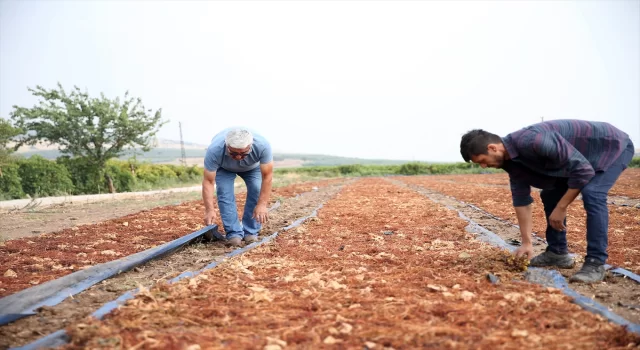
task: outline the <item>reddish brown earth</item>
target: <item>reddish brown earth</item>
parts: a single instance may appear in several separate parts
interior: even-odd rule
[[[611,196],[619,196],[640,199],[640,168],[627,168],[621,175],[608,194]],[[498,174],[448,175],[443,175],[431,176],[434,178],[439,180],[452,181],[459,183],[464,183],[471,184],[475,183],[479,184],[502,185],[509,186],[509,179],[507,173],[496,173]]]
[[[16,292],[100,263],[112,261],[153,247],[170,241],[204,227],[202,222],[204,207],[201,201],[190,201],[179,205],[163,206],[95,224],[78,226],[52,233],[48,233],[37,236],[0,242],[0,297],[8,295]],[[320,187],[343,180],[325,180],[316,182],[301,183],[273,189],[272,201],[280,197],[289,198],[301,193],[311,191],[313,187]],[[244,207],[244,194],[238,194],[237,202],[239,209]],[[218,215],[217,224],[222,226]]]
[[[466,224],[457,215],[411,190],[394,185],[384,180],[369,178],[348,186],[319,211],[319,218],[280,235],[276,241],[251,251],[197,277],[171,285],[161,285],[145,291],[101,321],[91,320],[68,328],[72,343],[67,349],[95,348],[172,349],[307,349],[314,348],[376,349],[391,348],[521,349],[525,348],[618,349],[639,346],[640,338],[583,310],[554,289],[543,288],[520,281],[502,252],[475,240],[464,229]],[[485,276],[490,272],[498,275],[502,283],[491,285]]]
[[[398,179],[404,182],[421,186],[454,197],[459,200],[473,204],[492,214],[516,224],[517,222],[509,188],[477,186],[480,181],[469,183],[443,181],[438,177],[426,176],[418,177],[403,177]],[[618,265],[638,273],[640,272],[640,210],[634,208],[609,205],[610,218],[609,233],[609,264]],[[577,200],[568,208],[567,221],[568,230],[567,235],[569,248],[571,252],[582,255],[586,254],[586,214],[581,200]],[[534,229],[541,237],[545,237],[546,221],[539,193],[531,192],[534,199]]]
[[[610,192],[610,195],[623,196],[627,197],[632,198],[640,199],[640,168],[627,168],[622,174]]]

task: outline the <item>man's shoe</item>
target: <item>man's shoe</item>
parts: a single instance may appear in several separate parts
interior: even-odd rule
[[[227,246],[238,247],[242,245],[242,238],[238,237],[232,237],[226,241],[226,244]]]
[[[244,240],[246,244],[250,244],[256,242],[258,240],[258,236],[257,235],[253,235],[245,234],[244,239]]]
[[[587,283],[595,283],[603,281],[606,273],[604,265],[600,262],[592,258],[588,258],[585,262],[580,270],[570,278],[570,282]]]
[[[531,259],[529,266],[536,267],[556,267],[565,269],[569,269],[574,267],[575,263],[573,259],[567,254],[557,254],[550,251],[546,251],[541,254]]]

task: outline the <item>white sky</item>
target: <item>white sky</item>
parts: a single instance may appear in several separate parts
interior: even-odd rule
[[[58,80],[66,87],[77,85],[94,95],[121,96],[126,90],[142,99],[148,109],[162,107],[164,117],[171,120],[160,132],[159,137],[179,140],[178,121],[182,121],[185,140],[206,144],[218,130],[231,125],[248,125],[269,138],[276,151],[326,154],[372,158],[459,161],[459,137],[470,128],[482,128],[503,135],[544,119],[576,118],[609,122],[629,133],[640,148],[640,1],[448,1],[369,2],[307,1],[260,2],[84,1],[0,1],[0,116],[7,118],[14,104],[30,106],[35,102],[25,87],[39,85],[53,88]]]

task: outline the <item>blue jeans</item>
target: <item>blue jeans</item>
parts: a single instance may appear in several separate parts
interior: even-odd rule
[[[586,258],[592,258],[604,264],[608,257],[607,251],[608,241],[608,221],[609,215],[607,203],[608,192],[620,175],[627,167],[634,155],[634,144],[630,141],[628,146],[607,171],[597,172],[591,180],[581,191],[582,199],[587,216],[586,224],[587,230],[587,253]],[[540,195],[543,203],[547,221],[546,238],[548,245],[547,249],[557,254],[568,254],[566,231],[557,231],[550,226],[548,219],[559,201],[564,195],[568,188],[566,178],[557,181],[555,188],[542,191]]]
[[[257,235],[261,229],[261,225],[253,218],[253,213],[258,201],[262,182],[262,175],[259,167],[245,172],[236,173],[220,168],[216,171],[216,176],[217,196],[220,213],[227,239],[238,237],[242,238],[246,235]],[[234,183],[237,175],[243,179],[247,188],[247,194],[242,221],[242,225],[238,219],[238,214],[234,190]]]

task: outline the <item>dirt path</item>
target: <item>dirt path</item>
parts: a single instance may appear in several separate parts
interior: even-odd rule
[[[176,205],[186,201],[193,201],[201,197],[200,192],[182,192],[178,193],[162,193],[146,196],[86,203],[68,202],[41,207],[37,206],[33,208],[0,213],[0,236],[4,241],[23,237],[34,237],[44,233],[56,232],[78,226],[92,224],[161,206]]]
[[[150,262],[133,270],[104,281],[74,296],[53,307],[45,307],[39,310],[37,315],[22,319],[0,328],[0,349],[24,345],[33,341],[49,333],[56,331],[81,320],[96,310],[105,303],[115,299],[126,291],[134,289],[141,285],[147,287],[160,281],[166,281],[185,271],[196,271],[211,262],[219,260],[224,254],[233,250],[219,243],[197,244],[191,245],[176,253],[164,258]],[[285,199],[280,206],[270,214],[270,222],[262,229],[262,235],[267,235],[278,230],[292,223],[295,219],[308,215],[317,206],[336,194],[340,185],[322,187],[317,191],[306,193],[300,197]]]
[[[318,219],[283,234],[272,244],[262,246],[192,279],[146,290],[101,321],[89,320],[68,327],[72,342],[68,349],[109,347],[116,348],[211,349],[223,348],[244,349],[265,348],[269,350],[323,348],[367,349],[438,348],[476,349],[571,348],[576,349],[621,348],[640,345],[640,338],[581,309],[558,291],[514,280],[520,276],[500,251],[476,240],[464,229],[466,222],[458,218],[457,213],[436,204],[412,190],[400,187],[381,179],[368,178],[346,187],[320,210]],[[491,284],[486,278],[488,271],[500,276],[501,283]]]
[[[0,211],[18,210],[25,208],[32,207],[41,209],[52,205],[69,204],[74,203],[83,204],[114,200],[120,200],[132,198],[138,198],[151,197],[181,193],[197,192],[201,192],[201,185],[193,186],[179,187],[161,190],[133,192],[127,192],[111,194],[78,195],[72,196],[47,197],[34,199],[22,199],[16,200],[0,201]]]

